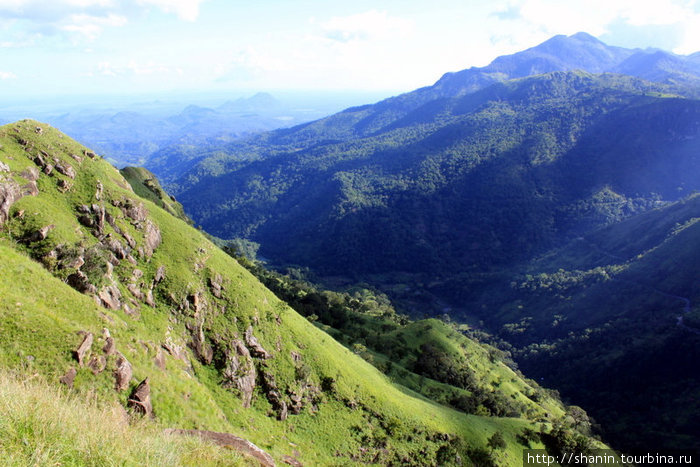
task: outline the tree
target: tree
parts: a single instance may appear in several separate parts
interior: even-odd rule
[[[505,439],[500,431],[496,431],[488,440],[487,445],[491,450],[492,452],[497,449],[500,450],[505,449],[506,445]]]

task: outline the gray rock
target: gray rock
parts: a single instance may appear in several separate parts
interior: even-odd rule
[[[0,172],[10,172],[10,167],[6,164],[1,161],[0,162]]]
[[[94,285],[90,283],[89,278],[81,271],[77,271],[67,277],[67,282],[71,287],[80,292],[86,294],[93,294],[97,293],[97,289]]]
[[[20,174],[20,175],[28,181],[34,181],[38,180],[40,174],[38,169],[34,167],[30,167],[26,169]]]
[[[267,359],[271,358],[271,356],[262,346],[257,339],[253,334],[253,329],[252,325],[246,329],[245,334],[245,340],[246,344],[250,350],[250,352],[253,356],[258,358]]]
[[[121,308],[121,293],[115,284],[101,288],[103,289],[99,292],[98,296],[102,302],[105,307],[115,310]]]
[[[90,360],[86,366],[91,370],[94,375],[96,375],[104,371],[106,367],[107,362],[105,357],[101,355],[94,355]]]
[[[74,351],[74,356],[78,362],[80,366],[83,366],[84,361],[86,356],[90,351],[94,338],[92,333],[86,332],[84,336],[83,340],[80,345],[76,351]]]
[[[226,366],[223,373],[225,387],[234,387],[240,391],[243,401],[243,407],[248,408],[251,404],[253,391],[254,391],[257,375],[254,363],[248,350],[242,341],[237,339],[232,342],[234,351],[228,351],[226,355]]]
[[[0,225],[4,224],[8,219],[11,206],[22,197],[20,187],[13,179],[5,180],[0,177]]]
[[[128,361],[122,354],[118,354],[116,361],[116,368],[114,373],[115,379],[115,389],[118,391],[122,391],[128,388],[130,380],[131,380],[133,371],[131,365]]]
[[[74,179],[76,175],[74,169],[68,164],[60,162],[57,162],[55,166],[54,166],[57,171],[62,174],[72,179]]]
[[[161,233],[158,227],[149,220],[146,221],[144,236],[145,245],[144,245],[146,257],[151,257],[162,241]]]

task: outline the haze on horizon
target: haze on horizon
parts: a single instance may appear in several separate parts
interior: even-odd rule
[[[429,7],[423,1],[405,0],[336,2],[268,0],[248,3],[219,0],[54,0],[48,5],[40,0],[0,0],[0,48],[3,58],[0,67],[0,98],[5,102],[35,98],[92,95],[144,95],[162,93],[298,90],[332,91],[347,90],[398,93],[434,83],[445,72],[486,65],[497,56],[531,47],[557,34],[590,33],[610,45],[645,48],[652,47],[687,55],[700,49],[700,1],[679,0],[639,1],[619,0],[580,0],[561,2],[554,0],[480,0],[473,2],[445,0]]]

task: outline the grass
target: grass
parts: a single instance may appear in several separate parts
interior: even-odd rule
[[[39,374],[29,376],[0,370],[0,464],[10,466],[51,466],[58,465],[131,466],[198,465],[207,466],[230,465],[256,465],[238,453],[224,449],[196,438],[165,435],[159,425],[142,421],[130,424],[124,418],[126,414],[118,404],[101,404],[97,399],[73,394],[46,381]]]
[[[522,445],[516,439],[520,432],[534,423],[526,419],[471,416],[427,400],[396,383],[285,305],[238,263],[208,240],[205,235],[146,199],[139,199],[116,169],[101,159],[76,161],[70,154],[83,154],[84,148],[47,126],[30,120],[0,128],[0,160],[10,165],[13,178],[21,183],[19,173],[35,164],[26,156],[41,149],[76,168],[77,176],[67,193],[59,192],[56,180],[64,176],[40,176],[40,195],[19,200],[11,209],[12,218],[0,231],[0,368],[28,375],[38,374],[37,379],[52,384],[69,368],[77,365],[71,354],[81,341],[78,331],[90,331],[96,338],[91,352],[97,356],[103,344],[102,329],[108,328],[119,350],[135,369],[130,389],[148,376],[156,420],[134,427],[156,437],[162,428],[193,428],[229,432],[250,440],[279,460],[289,454],[307,465],[354,465],[360,463],[417,462],[432,466],[441,452],[444,466],[468,457],[468,450],[484,449],[488,438],[500,430],[508,446],[498,453],[498,465],[520,465]],[[60,269],[48,254],[59,247],[98,247],[96,235],[77,221],[77,207],[100,202],[140,247],[145,236],[138,223],[125,217],[114,201],[143,203],[150,221],[159,227],[163,240],[151,258],[134,253],[135,265],[125,259],[115,266],[112,278],[127,304],[139,310],[137,317],[98,306],[92,297],[78,293],[63,281],[70,270]],[[27,419],[5,417],[7,433],[21,433],[3,439],[3,447],[17,463],[109,464],[109,436],[80,432],[88,424],[66,421],[72,428],[63,435],[55,432],[48,420],[30,418],[62,414],[40,404],[28,413]],[[317,389],[316,400],[308,400],[302,412],[279,422],[260,385],[255,389],[252,408],[243,409],[239,393],[222,387],[222,370],[234,339],[241,339],[248,326],[273,358],[257,362],[258,370],[273,374],[281,396],[288,400],[290,392],[305,386]],[[79,414],[125,404],[128,392],[115,393],[112,375],[115,357],[110,356],[105,371],[95,376],[86,368],[79,368],[75,381],[76,396],[47,396],[69,405],[85,399],[92,408],[73,411]],[[215,465],[219,458],[202,446],[181,452],[171,444],[138,462],[154,465],[206,463],[210,454]],[[146,290],[160,266],[165,267],[165,279],[154,287],[155,308],[140,302],[126,287],[137,268],[143,274],[137,284]],[[203,364],[191,353],[192,327],[201,325],[216,357],[211,364]],[[155,365],[154,358],[166,341],[183,348],[186,362],[166,353],[164,370]],[[43,242],[23,242],[28,233],[47,224],[57,225]],[[130,465],[139,449],[129,447],[115,457],[119,465]],[[208,281],[219,273],[222,277],[222,298],[213,296]],[[294,355],[300,356],[309,373],[300,377]],[[100,201],[94,196],[98,179],[105,187]],[[202,309],[194,310],[192,296],[201,296]],[[105,225],[105,233],[119,239],[120,233]],[[520,378],[501,367],[505,379]],[[320,389],[332,379],[332,388]]]

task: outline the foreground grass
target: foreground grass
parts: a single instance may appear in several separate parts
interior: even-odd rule
[[[167,466],[178,465],[247,465],[246,460],[233,451],[225,450],[196,438],[167,436],[154,422],[138,421],[129,425],[122,409],[116,405],[100,405],[84,395],[80,397],[54,385],[50,385],[37,376],[22,377],[6,371],[0,371],[0,465],[36,466],[61,465],[92,465],[101,466],[122,465]]]

